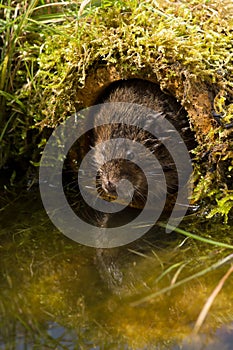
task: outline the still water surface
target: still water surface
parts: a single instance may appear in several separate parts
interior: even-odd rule
[[[81,245],[70,240],[56,230],[49,220],[44,210],[38,192],[33,192],[25,196],[21,197],[1,211],[0,246],[1,261],[0,290],[0,349],[23,349],[126,349],[153,349],[184,350],[214,349],[233,350],[233,280],[231,275],[225,282],[221,290],[213,302],[207,317],[197,334],[193,333],[194,325],[205,303],[221,279],[230,267],[231,260],[216,269],[170,290],[162,290],[215,264],[232,253],[231,249],[221,248],[196,241],[174,233],[166,234],[163,229],[156,227],[153,231],[136,242],[124,247],[107,250],[99,250]],[[207,222],[200,218],[187,217],[181,226],[194,233],[233,245],[232,226],[214,222]],[[149,296],[149,301],[141,302],[142,298]]]

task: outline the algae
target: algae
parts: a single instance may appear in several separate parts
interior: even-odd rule
[[[214,302],[200,331],[197,338],[192,333],[195,322],[206,301],[222,277],[231,266],[232,260],[232,248],[225,246],[232,243],[230,226],[214,220],[208,221],[186,218],[185,227],[208,239],[218,240],[223,244],[209,245],[208,241],[199,241],[190,237],[184,240],[184,235],[167,233],[161,228],[156,227],[151,238],[146,236],[142,239],[119,249],[112,262],[122,273],[122,280],[115,286],[109,284],[110,272],[106,278],[102,278],[102,266],[97,259],[97,250],[73,242],[56,230],[46,215],[38,193],[28,193],[6,209],[2,215],[0,234],[1,240],[0,251],[1,255],[0,278],[1,285],[0,294],[0,345],[5,349],[16,349],[22,341],[24,348],[75,349],[95,347],[114,349],[133,349],[146,348],[173,349],[181,347],[184,340],[188,338],[193,342],[203,335],[215,344],[214,333],[218,329],[232,323],[232,311],[233,303],[232,286],[233,280],[229,278]],[[60,337],[50,336],[49,326],[63,329]],[[71,331],[70,342],[66,343],[66,335]],[[146,297],[147,301],[140,305],[140,301]],[[106,265],[110,271],[112,265]]]

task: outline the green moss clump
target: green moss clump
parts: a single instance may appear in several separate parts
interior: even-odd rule
[[[212,84],[220,80],[226,91],[231,88],[230,73],[231,59],[228,55],[232,53],[232,43],[231,20],[226,1],[220,4],[216,1],[208,2],[204,1],[180,2],[155,4],[151,1],[140,3],[134,0],[128,0],[123,3],[117,2],[115,6],[106,7],[104,0],[100,6],[91,11],[86,10],[85,16],[79,19],[75,19],[56,27],[56,31],[45,39],[45,43],[38,58],[39,69],[37,73],[33,91],[33,85],[30,95],[32,99],[31,107],[28,111],[34,118],[35,122],[41,122],[45,125],[54,127],[80,106],[80,102],[77,98],[77,91],[85,86],[86,79],[91,70],[103,66],[114,66],[122,77],[139,74],[142,70],[150,74],[154,73],[164,86],[171,77],[179,74],[185,74],[187,81],[202,80]],[[174,65],[180,67],[176,72]]]

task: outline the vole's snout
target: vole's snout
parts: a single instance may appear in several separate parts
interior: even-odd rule
[[[116,195],[116,185],[110,180],[105,179],[107,180],[103,181],[102,186],[103,190],[108,194]]]

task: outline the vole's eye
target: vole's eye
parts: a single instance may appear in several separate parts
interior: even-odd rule
[[[134,153],[130,150],[129,149],[126,153],[127,158],[128,160],[132,160],[134,157]]]

